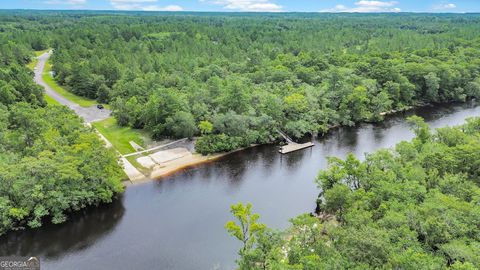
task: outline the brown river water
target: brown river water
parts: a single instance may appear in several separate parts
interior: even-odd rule
[[[409,115],[416,114],[425,118],[432,128],[462,124],[467,117],[480,116],[480,105],[471,101],[466,104],[419,108],[409,112],[388,116],[384,122],[377,124],[361,124],[355,127],[340,128],[315,141],[315,147],[283,156],[278,153],[278,147],[271,145],[255,147],[226,156],[214,162],[179,172],[165,179],[128,187],[123,195],[111,204],[85,210],[70,217],[68,222],[60,225],[46,225],[40,229],[12,232],[0,238],[0,256],[12,255],[37,256],[41,258],[42,269],[168,269],[191,270],[214,269],[234,269],[239,243],[227,235],[223,225],[230,219],[229,205],[239,202],[252,202],[254,210],[268,226],[281,229],[288,226],[289,218],[314,210],[316,197],[319,191],[314,182],[319,170],[326,167],[328,156],[344,157],[350,152],[363,159],[365,153],[392,146],[403,140],[409,140],[414,137],[404,119]]]

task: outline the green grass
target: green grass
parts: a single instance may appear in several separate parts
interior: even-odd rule
[[[47,61],[44,69],[44,73],[42,75],[43,80],[52,88],[58,93],[67,99],[78,104],[83,107],[90,107],[96,105],[98,101],[75,95],[59,85],[57,83],[50,74],[51,68],[51,64]],[[33,71],[36,65],[37,65],[38,61],[37,57],[41,55],[50,50],[51,49],[47,49],[42,51],[34,51],[36,57],[31,59],[33,60],[26,66]],[[47,95],[44,96],[48,104],[60,105],[59,103]],[[110,109],[110,107],[107,103],[104,108]]]
[[[45,101],[46,101],[48,105],[61,105],[60,103],[51,97],[46,94],[44,94]]]
[[[128,127],[120,127],[117,123],[116,119],[110,116],[110,118],[97,122],[92,123],[93,126],[112,143],[113,147],[117,149],[121,154],[126,154],[136,152],[129,142],[132,141],[144,147],[144,138],[148,136],[145,131],[133,129]]]
[[[116,119],[110,116],[110,118],[100,121],[92,123],[93,127],[97,129],[102,135],[106,137],[108,141],[110,141],[115,149],[123,155],[135,152],[137,151],[131,146],[129,142],[133,141],[143,147],[145,147],[144,142],[148,138],[149,134],[145,131],[131,128],[127,127],[120,127],[117,123]],[[131,156],[126,159],[143,174],[148,174],[149,170],[145,168],[138,163],[136,159],[139,156]]]
[[[32,58],[32,60],[27,65],[28,68],[33,71],[38,62],[38,59],[36,58]]]
[[[49,51],[51,49],[44,49],[46,50],[36,51],[34,52],[36,57],[38,57],[45,53]]]
[[[48,84],[51,88],[64,97],[69,100],[78,104],[83,107],[89,107],[93,106],[98,103],[97,101],[83,97],[78,96],[68,91],[62,87],[58,85],[50,74],[51,69],[51,65],[47,60],[45,67],[44,72],[42,75],[42,77],[46,84]],[[110,107],[106,106],[104,107],[108,108]]]
[[[149,169],[145,168],[135,159],[139,157],[140,156],[131,156],[126,158],[131,164],[141,172],[146,175],[150,174],[149,173]]]
[[[45,53],[46,52],[47,52],[51,49],[45,49],[47,50],[37,51],[34,52],[35,56],[35,57],[31,59],[31,62],[27,64],[27,67],[33,71],[38,62],[37,56],[38,57]]]

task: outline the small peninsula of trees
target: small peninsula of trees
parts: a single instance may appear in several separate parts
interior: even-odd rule
[[[244,206],[240,204],[232,206],[232,212],[238,221],[227,223],[226,227],[229,233],[243,242],[238,262],[240,269],[453,269],[472,270],[480,267],[480,118],[470,119],[463,126],[442,128],[432,132],[422,119],[416,116],[408,119],[417,136],[412,142],[400,142],[392,149],[386,149],[367,155],[363,162],[350,155],[344,160],[330,157],[328,169],[321,171],[316,181],[321,191],[317,201],[317,216],[305,214],[291,220],[292,226],[283,232],[271,230],[259,221],[259,215],[251,213],[251,205]]]
[[[104,144],[90,128],[85,127],[81,119],[64,106],[47,106],[41,87],[34,83],[32,73],[25,65],[31,60],[34,50],[46,49],[46,45],[39,36],[32,35],[29,42],[17,34],[23,32],[16,23],[8,23],[5,18],[1,18],[2,23],[0,37],[0,236],[10,230],[16,230],[28,227],[33,228],[40,227],[43,222],[50,221],[54,223],[64,222],[67,218],[66,213],[104,202],[110,202],[115,194],[123,190],[122,178],[123,174],[113,151],[107,151]],[[27,24],[27,28],[32,26]]]

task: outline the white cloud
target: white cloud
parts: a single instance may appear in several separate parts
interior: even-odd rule
[[[202,2],[208,2],[214,4],[223,6],[224,9],[231,10],[241,11],[258,12],[279,12],[283,11],[283,7],[280,5],[274,3],[270,0],[199,0]]]
[[[334,8],[322,10],[321,12],[401,12],[401,9],[397,7],[398,3],[397,1],[370,1],[362,0],[354,3],[355,7],[348,7],[344,5],[336,5]]]
[[[43,2],[47,4],[57,5],[61,4],[62,5],[81,5],[86,3],[88,1],[84,0],[51,0]]]
[[[111,0],[111,2],[124,3],[140,3],[153,2],[157,2],[157,0]]]
[[[175,5],[160,6],[152,4],[158,2],[158,0],[110,0],[110,2],[113,8],[117,10],[129,10],[152,11],[183,11],[183,8],[181,6]]]
[[[436,5],[433,6],[433,10],[448,10],[455,9],[458,7],[454,4],[452,3],[448,3],[444,2],[443,3]]]
[[[355,5],[363,7],[372,7],[379,8],[386,7],[390,7],[394,6],[398,4],[398,2],[393,1],[389,2],[375,1],[369,1],[361,0],[363,1],[356,2]]]
[[[177,5],[168,5],[163,7],[155,6],[157,5],[153,5],[151,6],[146,6],[142,8],[142,10],[147,11],[182,11],[184,10],[181,6]]]

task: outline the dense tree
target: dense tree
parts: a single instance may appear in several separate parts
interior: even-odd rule
[[[433,133],[420,117],[412,117],[409,121],[417,137],[411,142],[402,142],[392,149],[386,149],[367,155],[362,162],[350,153],[345,160],[330,157],[328,169],[321,172],[316,180],[321,190],[317,203],[317,216],[306,214],[291,220],[292,225],[285,231],[270,236],[271,244],[265,246],[261,237],[256,238],[249,252],[240,252],[239,269],[478,269],[480,265],[479,255],[480,250],[479,223],[480,176],[478,172],[480,155],[480,118],[470,119],[463,126],[442,128]]]
[[[7,230],[27,227],[39,227],[46,217],[51,217],[52,223],[60,223],[65,221],[67,212],[81,209],[87,206],[104,202],[110,202],[115,194],[122,191],[123,187],[121,180],[123,176],[116,159],[116,155],[111,151],[106,151],[104,144],[91,129],[84,127],[79,118],[66,108],[57,106],[45,108],[33,107],[29,104],[23,102],[11,106],[7,113],[6,126],[0,132],[0,148],[4,150],[0,154],[0,210],[2,218],[0,226],[0,234],[4,234]]]
[[[0,44],[11,44],[8,50],[1,51],[0,74],[0,236],[11,230],[40,227],[43,222],[61,223],[65,221],[69,213],[92,205],[111,202],[114,196],[123,190],[122,180],[123,175],[114,152],[106,149],[104,144],[91,128],[85,127],[81,119],[64,106],[46,106],[42,89],[34,83],[31,72],[25,66],[31,55],[32,49],[46,49],[46,40],[35,34],[31,40],[16,34],[11,35],[10,30],[4,29],[0,38]],[[84,73],[91,77],[88,70]]]
[[[187,112],[179,111],[169,118],[167,118],[166,124],[167,128],[172,135],[176,137],[183,137],[192,138],[196,134],[197,130],[197,126],[195,125],[195,121],[192,114]]]
[[[199,128],[202,135],[206,135],[210,134],[213,130],[213,124],[208,121],[202,121],[198,124],[198,128]]]
[[[440,80],[435,73],[430,73],[425,76],[425,80],[426,90],[425,96],[427,100],[436,101],[440,100],[439,99],[439,94],[438,92],[440,88]]]
[[[479,70],[480,42],[480,19],[479,15],[431,14],[296,14],[245,14],[232,16],[227,14],[184,14],[149,16],[134,13],[100,17],[98,13],[75,13],[63,12],[52,17],[48,12],[25,15],[20,11],[13,16],[1,14],[8,23],[22,23],[30,26],[14,33],[18,38],[26,41],[26,47],[19,46],[13,47],[5,41],[0,48],[1,56],[8,62],[8,55],[21,55],[48,42],[55,48],[52,60],[56,80],[74,93],[110,103],[119,124],[148,130],[154,138],[191,136],[210,136],[199,143],[208,141],[211,149],[232,149],[251,143],[262,143],[278,137],[277,128],[294,137],[328,131],[330,126],[351,125],[363,121],[381,121],[386,113],[428,103],[463,101],[480,96]],[[0,85],[0,98],[9,102],[24,90],[11,85]],[[193,116],[194,122],[184,121],[178,125],[172,122],[180,111]],[[197,128],[203,120],[215,125],[208,134]],[[5,95],[5,89],[11,86],[17,90],[12,95]],[[38,25],[35,20],[41,20],[44,24]],[[244,137],[241,142],[236,137]],[[6,32],[5,37],[13,34]]]

